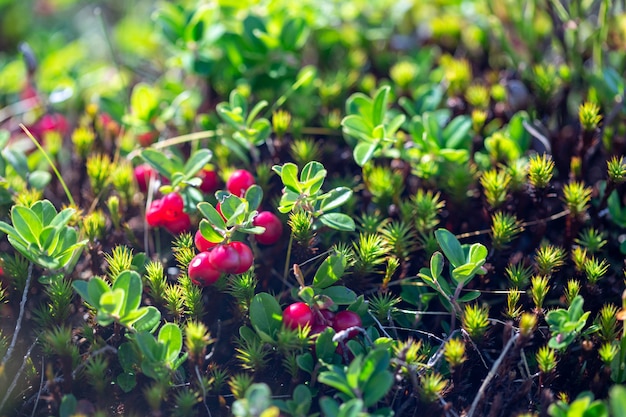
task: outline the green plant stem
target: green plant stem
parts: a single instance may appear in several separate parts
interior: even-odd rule
[[[5,368],[7,363],[10,359],[15,348],[21,328],[22,323],[25,311],[25,307],[32,277],[33,268],[33,264],[31,261],[29,265],[27,277],[23,291],[22,297],[20,303],[20,308],[18,317],[12,339],[10,344],[0,366],[1,368]],[[2,409],[1,405],[0,409]]]
[[[21,129],[22,129],[35,145],[42,153],[44,157],[54,172],[62,186],[70,204],[73,206],[76,206],[75,202],[67,186],[60,173],[53,162],[48,154],[43,148],[37,140],[28,129],[26,126],[20,123],[19,125]]]
[[[293,242],[293,231],[290,235],[290,238],[288,246],[283,275],[283,279],[286,283],[288,277],[289,271],[289,267],[291,254]]]

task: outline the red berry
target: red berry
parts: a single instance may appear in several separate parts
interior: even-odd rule
[[[156,170],[146,163],[141,164],[134,168],[134,176],[139,188],[142,193],[146,193],[147,191],[150,180],[150,178],[154,176],[156,178],[157,174]]]
[[[180,212],[177,217],[173,219],[169,219],[164,225],[167,230],[172,234],[177,235],[181,233],[189,230],[191,226],[191,222],[190,218],[188,214],[184,212]]]
[[[137,136],[137,140],[141,147],[148,147],[155,142],[158,137],[158,132],[154,131],[147,131],[149,132],[142,133]]]
[[[255,238],[260,244],[271,245],[277,242],[282,235],[283,229],[282,223],[278,217],[271,212],[267,211],[261,211],[253,220],[253,225],[264,227],[265,231],[263,233],[255,235]]]
[[[335,313],[327,309],[320,309],[319,314],[315,314],[314,317],[314,323],[317,325],[322,325],[326,327],[331,326],[331,328],[334,320],[335,314]]]
[[[194,238],[194,242],[197,249],[202,252],[204,251],[208,251],[217,246],[217,243],[213,243],[208,240],[201,234],[200,230],[198,230],[195,235]]]
[[[337,313],[334,318],[332,326],[335,331],[338,332],[353,327],[362,327],[362,322],[360,317],[357,313],[348,310],[344,310]],[[348,338],[352,338],[359,334],[359,330],[353,330],[348,333]]]
[[[216,171],[208,169],[202,169],[198,175],[200,179],[201,177],[202,182],[199,187],[202,192],[206,194],[211,194],[219,189],[219,178]]]
[[[286,307],[284,311],[282,320],[284,324],[288,327],[292,329],[296,329],[299,327],[303,327],[307,325],[311,325],[313,321],[313,313],[310,307],[306,303],[302,302],[296,302]]]
[[[239,267],[232,273],[236,274],[240,274],[244,273],[248,271],[252,265],[254,260],[253,254],[250,248],[244,243],[238,241],[234,241],[229,244],[236,250],[239,256]]]
[[[226,184],[227,190],[232,194],[242,197],[246,194],[245,193],[249,187],[255,184],[255,180],[253,176],[250,172],[246,170],[241,169],[237,170],[231,175]]]
[[[151,203],[146,212],[146,220],[149,226],[154,227],[159,227],[164,224],[163,211],[163,199],[154,199]]]
[[[222,274],[213,267],[210,262],[210,256],[209,252],[201,252],[193,258],[189,264],[188,269],[188,276],[194,284],[202,286],[210,285],[216,282]]]
[[[224,221],[228,221],[222,212],[221,207],[221,203],[219,202],[217,202],[215,207],[217,212],[220,214]]]
[[[162,198],[163,202],[163,215],[164,219],[169,220],[173,220],[177,219],[180,214],[183,213],[184,203],[181,195],[176,192],[173,192],[166,195]]]
[[[240,256],[236,249],[229,244],[220,244],[213,249],[210,253],[210,261],[214,268],[225,273],[236,273],[234,272],[240,268]]]

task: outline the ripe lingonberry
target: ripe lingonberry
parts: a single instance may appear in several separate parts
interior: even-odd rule
[[[332,327],[337,332],[353,327],[362,327],[362,322],[360,317],[357,313],[348,310],[344,310],[337,313],[334,317]],[[352,338],[359,334],[359,330],[351,330],[348,334],[347,338]]]
[[[314,323],[317,325],[322,325],[326,327],[330,326],[331,327],[332,327],[335,315],[335,313],[327,309],[319,309],[319,314],[315,314],[314,319]]]
[[[213,267],[219,271],[226,273],[236,273],[234,272],[240,268],[240,256],[236,249],[229,244],[220,244],[211,250],[209,259]]]
[[[188,268],[188,275],[192,282],[197,285],[202,286],[210,285],[214,283],[219,279],[221,272],[215,269],[210,262],[210,256],[209,252],[200,252],[190,261]]]
[[[172,234],[177,235],[190,229],[191,225],[191,221],[189,215],[184,212],[180,212],[177,216],[164,223],[164,227]]]
[[[210,250],[216,246],[217,246],[217,243],[213,243],[208,240],[201,234],[200,230],[198,230],[195,235],[194,238],[194,242],[197,249],[202,252]]]
[[[174,220],[183,212],[184,204],[183,200],[181,195],[176,192],[173,192],[166,195],[162,198],[163,202],[163,217],[167,220]]]
[[[146,193],[148,188],[149,182],[151,177],[155,176],[156,178],[157,174],[156,170],[146,163],[141,164],[134,168],[134,176],[139,188],[142,193]]]
[[[162,226],[164,221],[163,214],[163,199],[154,199],[151,203],[146,212],[146,220],[149,226],[154,227],[158,227]]]
[[[142,133],[138,135],[137,136],[137,140],[141,147],[148,147],[155,142],[158,137],[158,132],[154,131],[147,131],[149,132]]]
[[[241,242],[237,241],[230,242],[230,246],[236,250],[239,256],[239,267],[232,273],[236,274],[240,274],[244,273],[248,271],[252,265],[254,260],[253,254],[250,248],[245,244]]]
[[[219,178],[216,171],[208,169],[203,169],[198,173],[198,177],[202,180],[202,182],[199,187],[199,188],[203,193],[207,194],[211,194],[219,189]]]
[[[232,173],[226,184],[227,190],[232,194],[242,197],[244,196],[249,187],[255,184],[255,180],[253,175],[247,170],[240,169]]]
[[[307,325],[311,325],[313,321],[313,313],[310,307],[306,303],[302,302],[296,302],[286,307],[283,312],[283,316],[282,320],[285,325],[286,326],[292,329],[296,329],[299,327],[303,327]]]
[[[253,220],[253,225],[263,227],[266,229],[263,233],[255,235],[255,239],[261,244],[270,245],[276,243],[282,235],[283,229],[282,223],[278,217],[271,212],[267,211],[262,211],[257,214]]]

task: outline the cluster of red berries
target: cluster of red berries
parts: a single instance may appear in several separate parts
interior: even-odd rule
[[[195,239],[196,245],[202,251],[194,257],[189,264],[188,269],[188,276],[194,284],[201,286],[205,286],[213,284],[219,279],[222,273],[241,274],[249,270],[253,262],[253,254],[250,248],[245,244],[238,241],[234,241],[227,243],[213,244],[202,237],[198,232]],[[209,245],[214,246],[206,248]]]
[[[163,227],[173,234],[178,234],[190,229],[191,223],[189,215],[184,212],[184,204],[182,196],[175,191],[164,196],[160,199],[153,200],[146,213],[146,222],[152,227]]]
[[[282,320],[286,327],[294,329],[308,325],[311,326],[311,334],[318,334],[328,327],[332,327],[336,333],[354,327],[362,327],[362,322],[360,316],[355,312],[347,310],[340,311],[335,314],[331,311],[326,309],[320,309],[317,315],[309,305],[303,302],[295,302],[286,307],[284,311]],[[348,332],[348,338],[354,338],[359,332],[355,329]]]

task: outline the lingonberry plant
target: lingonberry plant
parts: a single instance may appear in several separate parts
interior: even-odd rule
[[[110,2],[22,0],[0,2],[0,368],[0,415],[254,416],[524,416],[623,415],[626,362],[624,263],[626,216],[624,6],[615,0],[506,2],[486,0],[436,2],[347,0],[239,2],[228,1]]]

